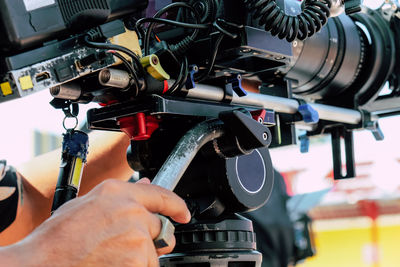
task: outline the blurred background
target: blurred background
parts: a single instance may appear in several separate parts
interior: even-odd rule
[[[299,147],[290,147],[275,149],[271,152],[274,165],[283,175],[290,195],[295,195],[324,190],[329,191],[324,196],[321,202],[308,213],[313,220],[312,226],[316,251],[316,256],[308,259],[300,266],[331,266],[394,267],[400,265],[400,255],[398,251],[398,242],[400,238],[400,141],[398,135],[400,128],[400,116],[381,120],[380,123],[385,134],[385,140],[380,142],[375,141],[371,133],[366,131],[356,132],[354,136],[357,178],[339,181],[333,181],[332,168],[332,155],[329,137],[312,140],[309,153],[301,155]]]
[[[385,135],[385,141],[376,142],[371,133],[366,131],[356,132],[354,137],[355,143],[357,178],[338,182],[333,181],[330,137],[320,137],[311,140],[310,152],[302,155],[298,146],[294,146],[275,149],[271,152],[274,166],[283,174],[290,196],[319,191],[327,192],[320,203],[308,213],[313,220],[312,226],[316,251],[316,256],[306,260],[301,266],[311,267],[315,266],[324,267],[336,266],[347,267],[391,267],[400,266],[400,253],[398,253],[398,244],[400,237],[400,116],[380,120],[381,127]],[[4,103],[0,107],[1,136],[0,141],[0,159],[7,159],[9,164],[17,166],[37,155],[54,149],[60,146],[64,130],[62,124],[64,116],[62,111],[53,109],[49,104],[51,97],[47,90],[28,97]],[[81,107],[79,121],[83,124],[86,110],[97,106],[93,104]],[[371,7],[379,7],[384,1],[363,1]]]

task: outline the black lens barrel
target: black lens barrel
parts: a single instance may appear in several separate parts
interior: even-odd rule
[[[390,29],[390,24],[382,16],[379,11],[366,9],[366,11],[350,16],[342,15],[335,18],[331,18],[323,30],[319,33],[303,42],[297,42],[294,46],[294,63],[286,73],[286,78],[292,81],[294,94],[306,96],[324,103],[340,106],[355,108],[365,105],[375,100],[393,70],[395,62],[395,52],[394,35]]]

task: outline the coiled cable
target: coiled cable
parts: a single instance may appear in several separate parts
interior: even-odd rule
[[[244,0],[247,7],[253,14],[253,18],[258,20],[259,26],[264,26],[266,31],[270,32],[273,36],[277,36],[281,39],[285,38],[289,42],[293,42],[295,39],[304,40],[308,37],[310,37],[320,30],[327,22],[330,15],[330,8],[332,5],[332,0],[303,0],[301,5],[302,11],[298,16],[287,15],[277,4],[275,0]]]

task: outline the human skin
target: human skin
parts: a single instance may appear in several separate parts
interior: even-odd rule
[[[17,168],[22,181],[23,193],[22,199],[19,203],[16,220],[6,229],[0,233],[0,246],[8,245],[20,240],[25,237],[49,217],[58,176],[61,156],[61,150],[59,149],[35,158]],[[107,179],[112,178],[120,180],[127,180],[133,173],[126,160],[126,150],[130,142],[129,138],[125,134],[110,132],[95,132],[90,134],[89,139],[89,153],[87,159],[87,163],[84,168],[79,195],[84,195],[98,184]]]
[[[156,250],[153,241],[160,233],[161,223],[156,213],[171,217],[175,222],[186,223],[190,220],[190,214],[184,201],[173,192],[151,184],[149,180],[145,179],[134,184],[116,180],[108,180],[95,187],[92,191],[84,196],[71,200],[62,206],[48,219],[39,226],[27,237],[12,245],[0,248],[0,265],[12,267],[39,267],[55,266],[64,267],[117,266],[122,267],[126,266],[149,267],[159,266],[158,256],[171,252],[175,244],[174,237],[168,247]]]
[[[22,175],[23,195],[23,205],[19,205],[18,211],[16,219],[10,227],[0,233],[0,246],[11,244],[25,237],[50,216],[52,201],[58,176],[61,154],[61,150],[56,150],[33,159],[17,168]],[[124,133],[106,132],[94,132],[90,134],[88,161],[84,168],[79,195],[83,195],[90,191],[95,186],[105,180],[111,178],[122,180],[127,180],[133,173],[126,160],[126,150],[130,143],[129,139]],[[244,79],[241,84],[248,92],[258,92],[259,82],[250,80]]]
[[[146,190],[146,198],[132,199],[128,195],[138,191],[143,194],[145,180],[138,184],[134,185],[116,181],[106,181],[87,194],[94,186],[111,177],[121,180],[129,178],[133,173],[126,161],[125,155],[129,140],[128,136],[118,133],[101,132],[91,134],[88,161],[84,169],[79,197],[65,204],[49,219],[51,206],[58,175],[61,153],[60,149],[34,159],[18,168],[22,178],[24,202],[19,205],[17,217],[13,224],[0,234],[0,246],[14,244],[7,247],[0,248],[0,262],[9,266],[52,266],[52,262],[58,261],[61,266],[104,266],[114,265],[119,266],[158,266],[157,256],[170,252],[175,244],[164,249],[156,251],[152,242],[160,228],[160,220],[152,213],[159,213],[170,216],[178,222],[183,223],[187,222],[190,216],[185,205],[177,204],[175,202],[183,203],[181,199],[171,192],[165,192],[160,188]],[[258,92],[258,83],[244,80],[243,85],[247,91]],[[166,194],[173,194],[173,203],[166,204],[165,200],[160,202],[154,201],[165,194],[160,194],[160,190]],[[174,216],[170,214],[170,210],[163,210],[170,205],[176,205],[179,214]],[[84,255],[77,257],[71,257],[68,251]],[[136,186],[128,193],[122,193],[132,186]],[[22,239],[33,231],[26,239]],[[118,218],[113,221],[109,218]]]

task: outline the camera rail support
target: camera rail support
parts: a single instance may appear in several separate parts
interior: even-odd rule
[[[247,96],[240,97],[236,95],[233,96],[231,104],[244,106],[261,107],[272,110],[278,113],[291,114],[297,114],[300,104],[296,99],[285,98],[248,92]],[[317,111],[321,120],[344,123],[346,124],[357,125],[362,121],[363,117],[362,112],[355,110],[315,103],[309,103],[309,105]],[[195,88],[188,90],[187,98],[191,99],[204,100],[219,102],[224,99],[224,89],[219,87],[201,84],[197,84]],[[371,121],[375,121],[379,118],[376,116],[371,116]]]

